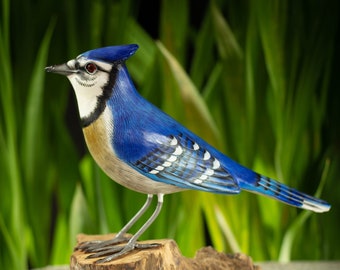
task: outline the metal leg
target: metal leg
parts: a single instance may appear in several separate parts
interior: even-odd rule
[[[156,209],[150,217],[146,222],[127,243],[127,244],[119,247],[115,246],[116,247],[108,247],[94,254],[89,255],[88,258],[97,258],[107,256],[97,261],[96,263],[101,263],[108,262],[117,258],[124,256],[130,252],[135,249],[143,249],[154,248],[160,246],[157,244],[140,244],[136,243],[138,239],[149,227],[156,219],[160,212],[162,207],[164,194],[158,194],[158,201]]]
[[[164,194],[158,194],[158,202],[155,210],[148,220],[144,224],[129,241],[127,244],[127,246],[136,246],[136,242],[140,236],[144,233],[155,220],[158,216],[161,210],[163,204],[163,200]],[[139,248],[142,245],[138,245]]]
[[[147,200],[140,210],[136,214],[120,231],[113,239],[105,241],[101,241],[84,243],[84,245],[80,245],[79,249],[87,253],[94,253],[90,255],[89,254],[88,258],[94,258],[105,257],[97,261],[97,263],[101,263],[108,262],[117,258],[124,256],[134,249],[141,249],[154,248],[160,246],[157,244],[140,244],[136,243],[139,237],[145,232],[158,216],[160,212],[162,207],[164,194],[158,194],[158,202],[155,210],[148,220],[144,224],[130,239],[123,236],[135,223],[145,212],[149,207],[151,203],[153,196],[152,194],[149,194]],[[117,245],[126,242],[127,244]]]
[[[118,238],[123,237],[123,236],[136,222],[146,211],[149,207],[152,201],[153,195],[154,194],[148,194],[147,197],[147,199],[145,203],[142,207],[128,223],[121,229],[115,237],[116,238]]]
[[[97,252],[100,251],[107,246],[109,246],[126,242],[128,242],[130,238],[124,237],[124,235],[136,222],[146,211],[149,207],[152,201],[153,195],[154,194],[149,194],[148,193],[146,202],[144,204],[140,209],[126,225],[116,234],[114,238],[109,240],[103,241],[93,241],[81,243],[77,248],[77,250],[81,250],[87,253]]]

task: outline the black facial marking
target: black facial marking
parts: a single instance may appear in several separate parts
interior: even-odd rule
[[[95,110],[88,116],[81,119],[81,123],[83,128],[87,127],[88,126],[96,120],[97,120],[106,107],[106,101],[111,97],[116,80],[118,72],[118,70],[117,65],[113,65],[113,66],[109,74],[109,79],[107,84],[103,86],[103,94],[100,96],[98,98]]]

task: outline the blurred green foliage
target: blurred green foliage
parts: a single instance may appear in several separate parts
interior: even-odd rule
[[[192,256],[197,249],[209,243],[226,252],[243,251],[257,260],[329,260],[340,259],[337,238],[340,216],[337,180],[340,175],[339,144],[339,53],[336,49],[339,42],[339,1],[273,1],[269,0],[215,1],[136,1],[130,0],[38,1],[2,0],[0,22],[0,151],[0,269],[22,269],[50,264],[67,264],[78,233],[100,233],[117,232],[142,205],[146,195],[135,193],[119,186],[107,178],[94,163],[85,148],[71,87],[65,78],[50,75],[46,80],[45,65],[64,62],[89,49],[116,44],[137,43],[141,49],[126,63],[141,94],[237,161],[257,171],[311,194],[316,193],[334,206],[327,214],[314,214],[283,205],[267,198],[243,193],[237,196],[225,196],[190,191],[166,196],[165,206],[159,218],[144,235],[142,239],[170,237],[176,240],[185,255]]]

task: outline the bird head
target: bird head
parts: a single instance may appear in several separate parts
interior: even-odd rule
[[[46,67],[46,71],[67,76],[72,85],[76,95],[80,116],[83,122],[91,122],[91,118],[92,118],[101,113],[103,105],[101,101],[108,98],[108,94],[104,91],[112,91],[112,85],[110,85],[114,79],[114,72],[120,65],[124,64],[124,61],[134,54],[138,47],[135,43],[130,45],[112,46],[100,48],[88,51],[69,61],[63,64]]]

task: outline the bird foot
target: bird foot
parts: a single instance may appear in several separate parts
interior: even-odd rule
[[[80,243],[74,250],[79,250],[85,253],[92,253],[85,258],[89,259],[96,258],[101,258],[94,263],[103,263],[111,261],[124,256],[128,254],[132,251],[138,249],[145,249],[156,248],[162,245],[155,243],[146,244],[142,244],[134,242],[129,242],[130,238],[126,237],[121,237],[103,241],[91,241]]]
[[[92,241],[88,241],[80,243],[75,249],[75,250],[79,250],[84,252],[87,253],[92,253],[101,251],[108,247],[117,245],[128,242],[130,239],[130,237],[126,237],[120,236],[122,237],[116,237],[112,239],[103,241],[99,240]]]
[[[101,258],[98,260],[94,262],[96,263],[104,263],[109,262],[118,258],[125,256],[134,250],[139,249],[139,250],[146,249],[156,248],[161,246],[161,244],[153,243],[149,244],[129,243],[125,245],[111,246],[107,246],[106,248],[102,248],[101,250],[94,253],[86,257],[88,259],[97,258]]]

